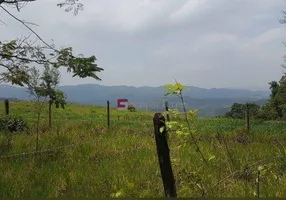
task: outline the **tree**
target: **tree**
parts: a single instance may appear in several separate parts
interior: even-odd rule
[[[60,108],[64,109],[66,104],[67,104],[66,100],[66,96],[65,93],[59,90],[56,90],[53,97],[53,101],[56,107],[57,108],[62,107]]]
[[[31,68],[28,73],[30,79],[27,85],[29,94],[34,98],[34,107],[37,115],[36,146],[36,150],[38,150],[39,130],[39,125],[42,111],[48,101],[49,109],[49,126],[51,129],[51,118],[52,114],[51,109],[53,103],[55,104],[57,109],[61,106],[63,109],[66,103],[66,98],[65,94],[61,91],[60,90],[56,90],[56,88],[59,83],[60,74],[59,73],[57,69],[53,68],[50,68],[47,64],[44,71],[42,75],[40,75],[39,70],[34,67]]]
[[[85,57],[81,54],[76,57],[73,53],[73,49],[70,47],[60,49],[56,49],[55,44],[49,44],[42,39],[27,23],[17,18],[9,12],[10,11],[4,7],[13,7],[19,10],[25,6],[29,2],[33,2],[37,0],[0,0],[0,8],[32,32],[32,34],[38,39],[34,40],[30,40],[30,36],[10,41],[0,41],[0,66],[5,68],[7,70],[0,74],[0,82],[9,82],[21,86],[27,85],[30,79],[29,72],[32,64],[46,65],[50,65],[56,68],[63,67],[67,68],[67,71],[73,73],[73,77],[77,76],[81,78],[91,77],[97,80],[101,80],[96,74],[104,70],[95,64],[96,58],[95,56]],[[83,5],[76,0],[67,0],[57,4],[60,7],[67,7],[64,11],[69,11],[74,10],[74,14],[83,9]],[[37,42],[41,42],[41,44],[35,43]]]
[[[271,96],[269,97],[274,98],[275,97],[278,91],[279,87],[279,83],[275,82],[277,81],[273,81],[269,83],[271,92]]]
[[[269,83],[270,87],[271,93],[268,100],[267,104],[262,107],[261,116],[261,118],[273,120],[285,118],[286,108],[286,75],[284,74],[279,81],[280,82],[273,81]]]
[[[57,6],[62,7],[66,7],[65,11],[68,12],[72,10],[74,10],[74,14],[76,15],[77,14],[79,10],[83,10],[83,4],[78,1],[80,0],[66,0],[59,3],[58,2]],[[0,5],[14,6],[18,11],[25,6],[25,4],[29,3],[30,2],[34,2],[37,0],[0,0]]]
[[[39,128],[40,118],[42,110],[45,105],[47,96],[46,97],[46,92],[41,85],[41,80],[39,70],[38,70],[34,67],[33,67],[29,69],[28,74],[30,78],[28,84],[28,91],[30,95],[34,98],[34,107],[37,115],[37,119],[36,124],[37,122],[36,129],[36,151],[38,151],[39,132]]]
[[[257,117],[258,114],[260,109],[260,106],[254,103],[248,103],[244,104],[234,103],[232,106],[230,111],[225,114],[226,117],[237,119],[243,119],[245,116],[246,107],[248,104],[249,112],[250,116],[255,117],[253,118]]]
[[[271,92],[267,104],[263,106],[260,115],[261,118],[271,120],[276,120],[280,119],[285,118],[286,108],[286,73],[284,73],[280,79],[279,82],[275,81],[273,81],[269,83]],[[283,11],[283,18],[279,20],[281,24],[286,24],[286,11]],[[282,67],[286,68],[286,66],[282,64]],[[284,56],[284,60],[286,61],[286,56]],[[284,41],[284,45],[286,44]]]
[[[243,104],[236,103],[235,102],[232,106],[230,111],[226,113],[226,117],[232,118],[243,119],[244,116],[244,112],[245,108]]]
[[[41,79],[43,82],[41,84],[41,88],[44,93],[48,98],[49,96],[49,126],[51,129],[52,125],[52,104],[55,103],[57,108],[59,108],[60,105],[63,109],[66,102],[66,97],[62,91],[56,89],[60,81],[60,75],[59,71],[55,68],[53,67],[49,67],[49,65],[45,65],[45,69],[41,78]]]

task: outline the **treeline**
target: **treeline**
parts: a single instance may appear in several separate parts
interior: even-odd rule
[[[270,120],[281,120],[286,119],[286,113],[285,115],[286,109],[286,74],[284,74],[281,78],[279,82],[275,81],[273,81],[269,83],[271,91],[271,93],[268,100],[266,104],[260,107],[260,106],[254,103],[248,103],[244,104],[234,103],[232,106],[230,111],[225,114],[225,117],[239,119],[243,119],[245,116],[245,112],[248,104],[249,111],[251,118]]]

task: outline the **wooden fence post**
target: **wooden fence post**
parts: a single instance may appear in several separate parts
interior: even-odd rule
[[[107,101],[107,123],[108,129],[110,126],[110,103],[111,102]]]
[[[246,104],[245,117],[245,122],[246,124],[245,125],[248,132],[250,128],[250,123],[249,108],[249,104]]]
[[[169,111],[168,105],[168,101],[166,101],[165,104],[165,110],[168,111]],[[167,120],[169,123],[170,119],[169,114],[167,114]]]
[[[9,101],[7,98],[4,102],[5,106],[5,115],[8,116],[9,114]]]
[[[165,197],[177,197],[175,182],[171,164],[170,155],[169,149],[166,136],[167,132],[166,129],[165,120],[164,116],[160,113],[156,113],[154,116],[153,120],[155,133],[155,138],[157,150],[158,159],[161,172],[161,175],[163,183],[165,195]]]
[[[257,175],[257,186],[256,191],[258,199],[260,196],[260,170],[258,170]]]

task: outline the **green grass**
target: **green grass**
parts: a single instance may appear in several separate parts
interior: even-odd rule
[[[41,150],[74,144],[76,147],[65,147],[57,154],[36,156],[24,158],[18,157],[12,159],[0,160],[0,197],[109,197],[113,194],[121,194],[125,197],[164,197],[163,188],[156,151],[152,118],[154,113],[141,111],[134,112],[111,110],[111,127],[107,130],[106,113],[106,108],[95,106],[68,104],[65,110],[53,108],[53,130],[47,130],[47,109],[44,110],[41,119],[39,144]],[[265,170],[261,171],[260,197],[286,197],[286,169],[285,146],[286,142],[285,123],[265,122],[252,120],[250,133],[252,142],[248,143],[237,142],[236,136],[244,125],[244,120],[235,120],[215,118],[195,120],[192,124],[196,130],[200,148],[207,159],[214,157],[205,165],[191,141],[186,143],[173,132],[169,132],[169,143],[173,169],[176,182],[178,197],[200,197],[203,189],[209,197],[255,197],[257,172],[259,165],[265,164]],[[27,120],[29,127],[27,133],[20,133],[13,136],[11,148],[1,148],[1,156],[35,151],[36,136],[35,131],[35,123],[36,115],[33,108],[33,104],[28,102],[10,102],[10,113],[14,116],[22,116]],[[7,133],[0,133],[0,144],[4,147],[7,137]],[[249,169],[249,176],[244,173],[236,173],[255,163],[258,164]],[[0,116],[4,116],[4,103],[0,101]],[[221,136],[220,142],[216,137]],[[275,160],[274,157],[283,157]]]

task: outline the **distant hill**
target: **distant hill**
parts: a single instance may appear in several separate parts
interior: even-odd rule
[[[82,84],[84,85],[66,86],[62,86],[59,88],[67,94],[68,101],[76,103],[96,105],[106,105],[107,100],[111,101],[111,106],[115,107],[118,98],[128,98],[130,103],[134,104],[137,109],[157,111],[160,112],[164,110],[163,102],[162,98],[165,92],[164,87],[143,87],[121,86],[106,86],[95,84]],[[212,116],[221,115],[227,112],[232,104],[236,102],[240,103],[247,102],[254,102],[260,105],[265,104],[271,91],[254,91],[239,89],[226,89],[222,88],[206,89],[190,86],[188,86],[184,92],[185,103],[186,103],[188,109],[199,109],[199,116]],[[15,98],[23,100],[29,100],[30,98],[27,89],[2,84],[0,87],[0,100],[4,98]],[[171,108],[178,106],[180,102],[179,98],[169,97],[167,99]]]

